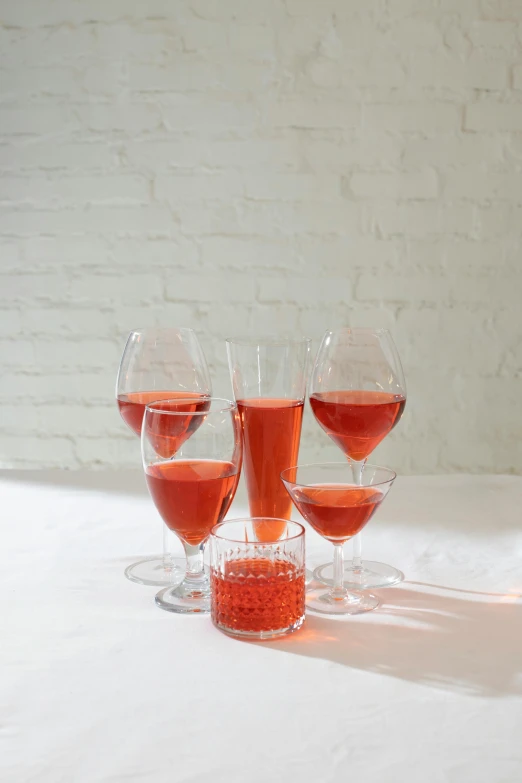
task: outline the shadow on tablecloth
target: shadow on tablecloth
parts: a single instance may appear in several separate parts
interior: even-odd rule
[[[278,642],[262,642],[263,646],[284,652],[327,660],[352,668],[364,670],[444,689],[480,696],[522,695],[522,597],[515,594],[494,594],[452,589],[420,583],[404,583],[400,587],[377,591],[382,602],[378,609],[366,615],[338,619],[309,614],[303,629],[294,635]]]

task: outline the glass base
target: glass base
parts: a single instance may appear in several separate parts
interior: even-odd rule
[[[126,578],[133,582],[144,585],[157,586],[174,586],[181,583],[185,575],[186,565],[185,559],[181,558],[169,558],[169,567],[165,567],[164,559],[160,556],[157,556],[139,561],[127,567],[124,573]]]
[[[176,613],[188,614],[195,613],[202,614],[210,612],[210,585],[208,579],[204,579],[197,586],[184,580],[178,587],[169,587],[162,590],[155,596],[155,603],[163,610]]]
[[[227,635],[234,638],[256,641],[268,641],[283,637],[295,632],[301,628],[305,620],[304,615],[287,628],[267,631],[244,631],[231,629],[217,622],[213,622],[215,627]]]
[[[379,599],[375,596],[369,593],[346,592],[345,596],[339,599],[333,598],[329,590],[324,590],[324,588],[318,588],[314,589],[309,589],[306,593],[306,607],[307,611],[321,614],[336,615],[350,615],[362,613],[370,611],[376,608],[380,603]]]
[[[375,588],[389,587],[404,581],[404,574],[396,568],[380,562],[363,560],[362,563],[362,569],[354,569],[351,562],[345,563],[343,585],[349,589],[362,590]],[[333,585],[333,563],[328,563],[320,566],[315,569],[313,574],[316,580],[328,585]]]

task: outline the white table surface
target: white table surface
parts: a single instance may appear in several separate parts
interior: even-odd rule
[[[230,639],[214,629],[208,616],[173,616],[154,606],[155,589],[130,583],[123,576],[124,567],[139,555],[157,552],[161,538],[159,519],[140,474],[5,472],[0,473],[1,506],[0,779],[3,783],[251,783],[307,781],[323,783],[521,783],[522,772],[522,477],[400,477],[364,535],[363,553],[401,567],[408,579],[399,587],[379,591],[383,606],[370,614],[338,620],[309,615],[302,631],[282,641],[253,644]],[[307,533],[308,562],[314,566],[330,558],[330,545]],[[235,517],[245,509],[236,501]]]

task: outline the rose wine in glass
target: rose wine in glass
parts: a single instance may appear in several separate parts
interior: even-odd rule
[[[251,517],[269,517],[290,520],[292,505],[280,480],[281,471],[297,461],[300,440],[310,341],[304,338],[299,340],[227,340],[227,350],[233,390],[241,418],[244,448],[244,469]],[[276,539],[283,523],[274,521],[271,528],[263,528],[269,539]]]
[[[222,516],[222,509],[227,509],[235,492],[238,476],[237,468],[231,463],[218,460],[176,460],[167,462],[153,464],[147,467],[145,475],[149,491],[157,508],[165,523],[179,538],[191,545],[198,545],[207,538],[216,520]]]
[[[344,581],[343,544],[352,537],[358,535],[377,510],[393,483],[396,474],[390,469],[367,465],[361,477],[357,462],[315,464],[292,467],[282,472],[282,480],[299,512],[316,532],[334,545],[334,554],[332,586],[326,591],[324,587],[308,590],[306,598],[307,608],[316,612],[328,614],[354,614],[372,610],[379,604],[379,600],[369,593],[350,591]]]
[[[228,520],[214,527],[210,539],[210,565],[212,592],[211,607],[212,621],[217,628],[232,636],[255,639],[271,639],[291,634],[303,625],[305,613],[305,544],[304,527],[295,521],[279,520],[279,534],[276,540],[270,540],[268,532],[274,529],[274,518],[253,518],[239,520]]]
[[[193,433],[193,428],[198,421],[189,416],[193,411],[206,409],[211,392],[211,385],[209,373],[201,347],[193,330],[173,327],[136,330],[130,333],[123,352],[116,384],[116,400],[122,419],[136,435],[140,436],[146,405],[157,400],[170,400],[171,405],[179,404],[188,415],[179,418],[177,432],[162,433],[159,426],[155,433],[156,440],[155,447],[165,456],[172,456]],[[184,577],[185,565],[181,558],[172,558],[169,549],[168,528],[163,525],[163,555],[142,560],[129,566],[125,572],[126,577],[141,584],[161,586],[178,582]]]
[[[146,422],[145,426],[149,426],[147,436],[152,442],[157,453],[166,458],[173,458],[187,439],[192,436],[203,421],[202,417],[192,415],[195,413],[208,411],[211,399],[202,395],[192,395],[186,398],[181,398],[181,393],[169,400],[160,400],[157,404],[157,409],[174,412],[181,414],[174,419],[169,419],[158,417],[153,419],[153,430]]]
[[[294,625],[304,613],[305,576],[304,569],[299,574],[292,564],[248,558],[244,558],[227,563],[223,574],[212,573],[211,581],[216,609],[216,623],[234,627],[240,625],[243,632],[266,633],[278,628],[283,628]],[[257,612],[251,611],[251,607],[259,607]]]
[[[346,328],[326,332],[317,355],[310,384],[310,404],[316,420],[332,440],[355,465],[356,475],[361,483],[366,460],[376,447],[391,431],[401,418],[406,402],[406,388],[401,363],[389,331],[382,329]],[[380,587],[389,586],[402,580],[403,574],[392,566],[372,561],[361,561],[361,538],[358,534],[353,540],[354,558],[345,570],[345,581],[356,587]],[[332,576],[332,563],[317,568],[314,574],[320,580],[330,584]]]
[[[248,490],[250,512],[253,517],[267,516],[284,519],[290,519],[292,503],[280,479],[281,471],[297,461],[301,430],[304,402],[300,400],[292,400],[268,398],[238,400],[237,404],[241,419],[244,441],[244,469]]]
[[[407,399],[402,395],[376,391],[352,390],[327,392],[311,394],[310,399],[311,408],[317,421],[334,442],[351,460],[360,461],[367,459],[376,447],[389,433],[400,419]]]
[[[143,464],[148,489],[159,513],[165,523],[180,539],[185,549],[187,563],[184,581],[176,587],[167,587],[156,595],[156,603],[164,610],[179,613],[201,613],[210,611],[210,586],[203,562],[203,548],[212,528],[224,519],[236,492],[241,467],[242,445],[239,415],[235,403],[221,398],[210,398],[203,409],[192,411],[188,416],[195,421],[190,424],[191,436],[185,439],[174,455],[166,455],[162,446],[158,451],[157,432],[176,441],[180,428],[180,423],[186,421],[187,413],[181,406],[181,400],[155,402],[146,407],[141,437]]]
[[[121,417],[127,425],[136,435],[140,436],[142,424],[145,408],[148,404],[156,401],[182,399],[186,401],[192,399],[194,400],[194,405],[200,405],[209,395],[195,392],[191,393],[182,391],[172,391],[153,391],[137,392],[126,394],[122,394],[117,398],[117,402]]]
[[[378,488],[361,486],[357,487],[328,484],[319,484],[309,487],[298,487],[294,489],[292,496],[301,513],[319,535],[333,542],[339,542],[343,543],[359,533],[369,520],[384,496]]]

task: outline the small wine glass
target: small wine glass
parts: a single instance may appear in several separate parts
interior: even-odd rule
[[[325,333],[315,361],[310,384],[310,404],[316,420],[333,441],[352,462],[356,483],[361,483],[366,461],[375,448],[400,421],[406,402],[406,386],[398,351],[387,329],[353,328],[349,327]],[[374,588],[390,586],[404,579],[402,572],[392,566],[379,562],[362,560],[361,535],[353,538],[353,560],[345,567],[345,582],[355,588]],[[313,576],[327,584],[332,584],[332,563],[317,567]]]
[[[202,613],[210,611],[210,585],[203,561],[204,546],[212,528],[223,520],[233,500],[240,476],[242,449],[240,420],[236,404],[226,399],[210,398],[204,410],[180,411],[180,402],[189,402],[178,399],[154,402],[146,407],[142,433],[142,458],[148,489],[157,508],[165,523],[180,539],[184,547],[187,559],[186,573],[183,582],[178,586],[165,588],[156,595],[156,604],[167,611],[181,613]]]
[[[116,383],[116,397],[119,410],[124,421],[136,435],[140,436],[146,404],[163,399],[188,399],[189,408],[200,405],[210,397],[212,390],[210,376],[203,352],[194,331],[188,328],[166,327],[133,330],[128,336],[121,360]],[[141,560],[127,567],[124,574],[130,580],[141,584],[158,586],[175,584],[181,581],[185,572],[185,564],[183,558],[173,558],[170,553],[168,528],[163,524],[163,555]]]
[[[331,588],[309,588],[306,595],[306,608],[319,613],[340,615],[367,612],[379,606],[379,599],[369,593],[348,590],[344,583],[343,544],[361,531],[371,518],[390,489],[396,476],[393,470],[367,464],[361,478],[357,464],[352,463],[327,463],[296,466],[282,472],[281,478],[297,509],[316,532],[334,545],[333,578]]]

